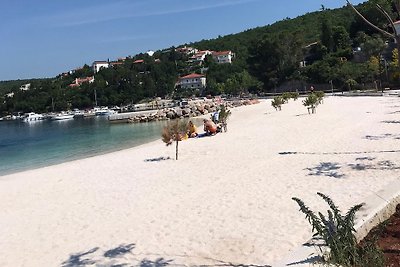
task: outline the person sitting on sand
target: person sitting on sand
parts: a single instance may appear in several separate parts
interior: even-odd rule
[[[189,138],[193,138],[198,136],[197,129],[195,125],[194,125],[192,121],[189,121],[188,126],[188,134]]]
[[[207,135],[215,135],[217,132],[217,126],[213,121],[206,119],[203,120],[204,124],[204,130]]]

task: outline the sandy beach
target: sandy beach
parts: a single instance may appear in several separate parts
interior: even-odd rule
[[[149,264],[193,265],[242,264],[268,265],[281,258],[311,237],[311,229],[291,197],[299,197],[314,209],[326,209],[324,203],[316,196],[316,192],[322,192],[332,197],[342,210],[360,202],[400,176],[400,97],[326,97],[316,114],[309,115],[299,99],[283,106],[281,111],[275,111],[267,99],[256,105],[240,107],[232,110],[227,133],[179,142],[179,161],[173,160],[175,153],[174,146],[166,147],[161,140],[137,147],[99,156],[0,177],[0,266],[99,266]],[[173,159],[157,160],[163,157]]]

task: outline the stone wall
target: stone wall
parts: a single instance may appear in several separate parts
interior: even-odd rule
[[[194,102],[189,102],[185,107],[179,107],[167,108],[156,110],[152,113],[132,115],[129,119],[125,120],[129,123],[149,122],[152,121],[168,120],[180,118],[185,118],[196,117],[212,113],[216,111],[221,105],[225,105],[228,109],[244,105],[249,105],[259,103],[259,101],[255,99],[250,100],[248,99],[239,99],[233,100],[219,102],[211,100],[210,101]]]

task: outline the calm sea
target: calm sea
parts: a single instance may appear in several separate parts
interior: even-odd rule
[[[160,139],[161,131],[166,122],[157,122],[134,124],[110,124],[106,118],[92,118],[78,119],[59,121],[43,121],[28,123],[17,121],[0,122],[0,175],[3,175],[46,166],[114,151],[136,146],[159,139]]]

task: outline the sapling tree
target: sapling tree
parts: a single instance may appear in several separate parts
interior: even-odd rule
[[[312,115],[313,114],[316,113],[316,108],[320,103],[321,100],[319,99],[315,93],[310,93],[307,98],[302,101],[304,102],[302,102],[305,107],[307,107],[308,111],[309,114],[311,110]]]
[[[224,105],[221,105],[219,115],[219,121],[221,125],[225,132],[227,132],[227,121],[231,114],[231,111],[227,109]]]
[[[323,101],[325,94],[323,91],[317,91],[313,93],[316,95],[316,96],[318,100],[318,104],[322,104],[323,102]]]
[[[290,92],[290,97],[295,101],[298,99],[299,95],[299,93],[297,92]]]
[[[281,106],[285,103],[282,97],[280,96],[275,96],[271,102],[271,104],[275,109],[280,111],[281,110]]]
[[[286,92],[282,93],[281,97],[283,101],[283,103],[288,103],[288,102],[291,97],[291,93],[289,92]]]
[[[164,127],[162,131],[162,141],[166,143],[167,146],[171,145],[175,140],[176,144],[176,160],[178,160],[178,147],[179,141],[183,140],[187,134],[187,120],[181,120],[177,119],[171,122],[168,122],[167,126]]]

